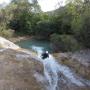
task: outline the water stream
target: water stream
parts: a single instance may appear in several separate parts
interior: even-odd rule
[[[52,55],[49,55],[49,58],[46,59],[45,60],[41,59],[41,54],[43,52],[43,48],[38,47],[34,46],[31,48],[37,52],[39,60],[43,63],[43,66],[44,66],[44,77],[43,78],[45,78],[45,80],[47,81],[48,84],[47,85],[46,88],[47,88],[47,90],[56,90],[57,87],[57,83],[58,83],[58,72],[59,72],[58,64],[56,62]],[[39,79],[40,77],[37,77],[37,75],[36,75],[36,78],[38,78]],[[41,76],[41,75],[38,75]],[[43,81],[42,82],[43,83]],[[44,80],[44,79],[43,80]]]

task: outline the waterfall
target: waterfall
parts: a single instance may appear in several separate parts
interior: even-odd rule
[[[57,64],[54,60],[52,56],[50,54],[50,58],[48,58],[45,60],[43,60],[44,70],[44,74],[49,84],[48,86],[48,90],[56,90],[56,89],[58,85],[57,86],[58,80],[58,69]]]
[[[49,58],[45,59],[46,60],[41,59],[41,53],[43,52],[43,48],[39,47],[37,47],[33,46],[32,49],[36,51],[38,53],[38,57],[39,59],[42,63],[44,67],[44,77],[48,84],[46,88],[48,89],[46,90],[56,90],[58,81],[58,74],[59,68],[58,70],[58,65],[52,55],[49,55]],[[41,76],[40,73],[39,75]]]

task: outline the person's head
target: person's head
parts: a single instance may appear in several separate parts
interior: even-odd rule
[[[45,52],[48,54],[48,51]]]

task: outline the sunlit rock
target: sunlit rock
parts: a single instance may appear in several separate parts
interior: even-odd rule
[[[4,48],[15,49],[19,49],[21,48],[8,40],[4,39],[6,38],[0,37],[0,48]]]

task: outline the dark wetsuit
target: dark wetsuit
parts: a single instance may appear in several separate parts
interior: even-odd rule
[[[45,58],[49,57],[49,54],[47,53],[42,53],[42,56],[41,54],[42,59],[46,59]]]

